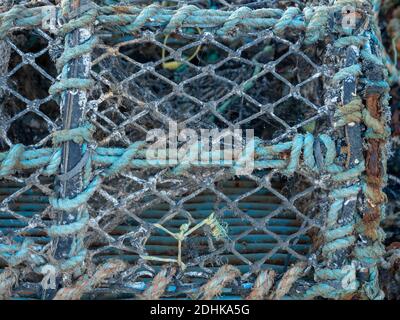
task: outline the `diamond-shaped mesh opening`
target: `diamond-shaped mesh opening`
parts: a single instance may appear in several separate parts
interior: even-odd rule
[[[24,65],[9,78],[8,85],[16,91],[26,98],[30,100],[37,99],[45,99],[48,95],[48,89],[51,85],[51,81],[42,76],[39,72],[36,72],[35,68],[28,64]]]
[[[266,105],[275,103],[279,101],[283,98],[284,99],[289,95],[290,89],[287,84],[273,74],[271,73],[266,73],[262,74],[257,74],[254,82],[250,82],[249,85],[248,95],[256,101],[262,105]]]
[[[184,89],[186,93],[200,100],[200,98],[203,102],[207,102],[217,100],[224,96],[231,90],[232,90],[232,86],[229,82],[225,82],[223,79],[207,75],[199,78],[196,78],[185,84]]]
[[[21,117],[14,121],[11,125],[7,134],[12,143],[15,144],[21,143],[25,145],[32,145],[37,143],[47,136],[49,133],[46,127],[46,122],[41,117],[36,114],[32,112],[28,112]]]
[[[292,85],[296,85],[301,83],[310,78],[315,72],[312,64],[310,63],[311,61],[306,55],[305,58],[302,55],[292,54],[287,56],[276,65],[276,70],[278,74],[288,80]]]
[[[291,127],[300,125],[308,119],[312,118],[318,114],[318,110],[316,110],[308,105],[304,102],[300,100],[294,98],[290,98],[283,102],[274,108],[274,114],[285,123]],[[295,108],[296,108],[296,112],[291,112]]]
[[[258,113],[261,113],[261,109],[259,105],[255,103],[250,99],[247,99],[247,97],[242,97],[238,95],[233,95],[228,99],[223,101],[217,105],[216,109],[219,114],[225,119],[230,122],[234,124],[238,124],[242,123],[246,124],[249,118],[251,119],[255,117],[259,118],[258,117]],[[213,114],[210,118],[210,120],[215,120],[216,123],[220,122],[220,125],[223,126],[221,119],[215,117]]]

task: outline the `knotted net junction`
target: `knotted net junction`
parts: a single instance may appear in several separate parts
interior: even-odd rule
[[[4,265],[0,286],[2,295],[49,298],[114,297],[158,298],[167,296],[209,299],[222,294],[238,297],[279,299],[285,296],[297,298],[383,298],[379,288],[377,266],[383,254],[382,232],[378,226],[386,197],[381,190],[385,182],[386,141],[388,136],[387,87],[385,70],[369,1],[341,1],[299,6],[294,3],[272,1],[254,6],[228,6],[222,2],[210,9],[204,4],[181,5],[178,1],[170,7],[161,4],[116,6],[109,3],[63,1],[58,6],[29,4],[16,5],[0,14],[0,37],[5,50],[0,81],[2,92],[1,158],[2,196],[2,241],[0,252]],[[189,148],[186,162],[176,164],[146,157],[146,137],[152,129],[170,129],[171,123],[177,123],[177,129],[253,129],[255,136],[253,150],[230,162],[220,161],[197,164]],[[344,28],[342,22],[350,13],[343,9],[352,4],[357,15],[354,28]],[[250,173],[238,174],[250,156],[254,157],[254,170]],[[56,289],[48,286],[54,276]],[[208,160],[211,152],[200,152]]]

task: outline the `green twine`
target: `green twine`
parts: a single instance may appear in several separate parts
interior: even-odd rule
[[[86,209],[82,216],[79,220],[69,224],[63,225],[54,225],[47,229],[47,232],[50,237],[63,237],[81,232],[86,226],[89,220],[89,214]]]
[[[363,105],[361,98],[357,96],[349,103],[343,106],[339,106],[334,115],[334,127],[341,127],[353,122],[354,123],[360,123],[362,119],[363,115],[362,112],[361,112],[364,106]]]
[[[67,129],[59,131],[52,133],[52,139],[53,145],[57,146],[64,142],[71,141],[73,141],[78,144],[82,144],[84,141],[89,142],[93,141],[92,140],[92,135],[95,129],[95,127],[91,124],[86,124],[85,126],[71,129]]]
[[[56,66],[58,70],[61,70],[63,66],[73,59],[75,59],[85,54],[92,53],[93,49],[98,42],[98,38],[94,36],[93,36],[83,43],[79,45],[72,47],[65,47],[63,52],[59,59],[57,61]]]
[[[91,181],[87,187],[83,190],[79,194],[72,198],[60,198],[50,197],[49,200],[50,204],[52,205],[54,209],[59,210],[70,211],[74,210],[87,203],[87,202],[95,192],[101,184],[101,178],[97,176]]]
[[[49,88],[49,92],[51,95],[55,95],[64,91],[69,90],[88,90],[94,86],[94,81],[90,79],[70,78],[66,79],[61,79],[60,81],[56,82]]]
[[[347,67],[345,67],[338,71],[334,76],[332,80],[336,83],[340,82],[350,77],[355,77],[361,74],[362,70],[361,71],[361,67],[359,64],[357,64]]]
[[[345,36],[347,37],[342,37],[338,39],[334,42],[334,46],[338,48],[345,48],[352,45],[359,47],[363,46],[368,40],[368,38],[363,36]]]
[[[17,145],[12,146],[5,159],[2,161],[0,169],[0,177],[4,177],[4,176],[12,174],[16,168],[18,164],[18,161],[23,153],[24,149],[24,146],[20,144],[15,144]]]
[[[326,35],[326,27],[328,22],[329,14],[329,7],[325,6],[321,6],[316,8],[314,13],[311,18],[307,27],[305,38],[305,45],[309,45],[313,44]]]

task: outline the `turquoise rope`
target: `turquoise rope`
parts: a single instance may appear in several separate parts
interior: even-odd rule
[[[177,9],[177,10],[168,23],[165,28],[165,32],[168,34],[173,32],[182,27],[185,21],[193,12],[198,10],[197,6],[191,5],[186,5]],[[151,12],[153,8],[152,7],[149,11],[151,10]],[[238,9],[239,10],[242,8]]]
[[[2,161],[0,169],[0,178],[9,175],[13,173],[15,169],[18,164],[20,158],[23,153],[24,149],[24,146],[20,144],[17,144],[13,146],[7,154],[6,158]]]
[[[88,90],[94,87],[94,81],[91,79],[69,78],[67,79],[62,79],[57,82],[56,82],[49,88],[49,92],[51,95],[55,95],[64,91],[69,90]]]
[[[125,28],[126,31],[131,30],[129,31],[133,32],[138,30],[145,25],[150,18],[157,15],[161,7],[157,4],[152,4],[147,7],[147,10],[144,10],[139,13],[135,21]]]
[[[54,207],[54,209],[60,210],[71,211],[78,208],[83,205],[87,203],[87,202],[101,184],[101,177],[95,177],[83,191],[73,198],[60,198],[50,197],[49,200],[50,204]]]
[[[82,27],[95,24],[104,27],[110,27],[130,34],[145,27],[153,27],[164,28],[164,32],[168,34],[185,27],[200,28],[209,28],[221,36],[227,36],[235,33],[240,30],[253,31],[258,31],[271,28],[278,33],[283,33],[287,29],[305,31],[305,44],[310,45],[325,37],[329,14],[331,10],[340,10],[342,6],[316,6],[314,11],[307,8],[302,12],[296,7],[289,7],[285,10],[264,8],[255,10],[245,7],[240,7],[234,11],[226,11],[211,9],[201,9],[195,6],[187,5],[175,10],[164,8],[154,4],[141,8],[134,6],[124,6],[125,13],[121,13],[118,6],[108,6],[92,8],[84,12],[80,16],[70,20],[58,29],[59,35],[64,35]],[[48,12],[39,8],[27,8],[23,6],[15,6],[10,10],[0,14],[0,39],[4,38],[15,26],[22,27],[38,27],[46,17]],[[64,13],[68,16],[68,12],[61,8]],[[54,7],[59,11],[59,7]]]
[[[33,250],[34,242],[29,239],[24,239],[23,243],[16,243],[7,245],[5,244],[0,244],[0,257],[6,262],[8,266],[13,267],[25,262],[28,262],[34,265],[40,265],[44,263],[44,259],[38,254]]]
[[[83,265],[84,262],[86,257],[87,251],[86,249],[81,249],[78,253],[71,257],[61,262],[58,266],[58,270],[61,271],[66,271],[73,270],[78,267]]]
[[[59,169],[62,159],[62,151],[60,147],[59,149],[54,152],[50,157],[49,161],[47,165],[43,171],[43,174],[48,176],[55,175],[58,171],[58,167]]]
[[[61,35],[65,35],[72,32],[72,31],[89,26],[93,25],[96,19],[96,17],[98,13],[97,9],[92,9],[85,12],[79,17],[77,17],[71,20],[64,24],[59,28],[58,33]]]
[[[356,238],[353,234],[355,229],[355,219],[343,226],[338,226],[338,219],[339,213],[342,209],[346,199],[357,196],[361,190],[361,185],[356,184],[349,187],[340,188],[332,191],[329,196],[334,199],[329,209],[326,224],[326,230],[323,234],[325,240],[321,250],[325,259],[329,259],[336,251],[348,248],[354,245]],[[332,299],[340,299],[343,295],[351,293],[357,290],[359,283],[355,276],[355,267],[352,263],[351,265],[346,265],[341,269],[334,269],[325,266],[317,268],[314,275],[315,279],[318,283],[307,290],[304,295],[304,299],[311,299],[319,296]],[[343,283],[347,276],[348,282]]]
[[[255,140],[254,149],[254,169],[272,168],[285,169],[285,173],[289,175],[294,173],[302,161],[309,170],[317,171],[313,149],[314,137],[309,133],[305,135],[297,134],[292,141],[277,144],[270,146],[263,146],[261,140]],[[100,147],[94,150],[91,158],[88,162],[95,166],[107,167],[101,176],[106,177],[117,174],[126,168],[155,168],[172,167],[176,165],[165,160],[145,160],[146,152],[144,141],[139,141],[126,148],[110,148]],[[44,168],[42,174],[49,175],[54,174],[58,170],[61,160],[61,151],[60,147],[28,150],[24,151],[24,145],[14,145],[9,152],[0,153],[0,172],[6,175],[15,170]],[[330,136],[323,134],[318,137],[326,148],[326,154],[324,158],[324,166],[320,169],[336,175],[332,177],[335,181],[342,181],[357,177],[364,169],[364,161],[354,168],[347,170],[334,163],[336,156],[336,145]],[[93,126],[88,125],[74,129],[64,130],[53,133],[53,142],[56,146],[67,141],[73,141],[80,143],[92,141]],[[220,166],[227,167],[239,166],[247,161],[239,160],[225,163],[224,160],[212,161],[205,163],[199,163],[193,160],[187,163],[185,170],[195,166],[210,167]],[[286,160],[280,159],[280,152],[290,152],[290,157]],[[211,155],[203,158],[211,159]]]
[[[137,153],[139,149],[140,148],[146,143],[141,141],[140,141],[134,143],[126,149],[126,150],[123,154],[119,156],[115,162],[113,162],[111,166],[104,172],[104,176],[110,176],[116,174],[120,172],[127,167],[129,167],[131,161]]]
[[[349,77],[356,77],[360,75],[362,71],[361,68],[362,67],[358,64],[354,64],[354,65],[347,67],[345,67],[340,70],[334,75],[333,80],[334,82],[338,82],[337,83],[342,81]]]
[[[367,37],[359,36],[345,36],[347,37],[342,37],[338,39],[334,42],[334,46],[338,48],[345,48],[352,45],[359,47],[363,46],[368,40],[368,38]]]
[[[277,21],[274,27],[274,31],[278,33],[282,33],[284,32],[286,28],[304,28],[305,26],[303,19],[299,19],[300,12],[299,8],[295,7],[290,7],[286,9],[281,18]]]
[[[292,147],[290,157],[290,159],[286,169],[284,171],[285,174],[290,175],[294,173],[298,167],[300,157],[303,145],[303,143],[304,139],[302,135],[299,134],[294,137],[292,144]]]
[[[73,47],[65,47],[63,52],[61,56],[59,58],[56,63],[57,70],[61,70],[63,66],[73,59],[75,59],[85,54],[90,53],[91,53],[98,42],[98,38],[94,36],[88,39],[88,40],[81,44]]]
[[[3,247],[3,252],[0,252],[0,256],[6,261],[9,266],[15,266],[27,260],[29,256],[30,251],[30,247],[34,244],[31,240],[26,239],[16,251],[11,254],[9,253],[13,251],[13,248],[10,248],[11,250],[7,252],[6,248]]]
[[[379,226],[376,232],[377,236],[376,240],[366,236],[367,241],[358,241],[354,249],[354,255],[361,267],[368,270],[369,274],[369,278],[361,283],[362,291],[369,299],[378,299],[380,300],[384,298],[384,294],[379,285],[378,276],[378,265],[381,261],[385,251],[383,244],[383,232]],[[365,133],[365,139],[380,139],[386,142],[390,133],[390,129],[385,122],[384,114],[379,120],[373,117],[363,109],[363,117],[367,130]],[[374,33],[366,30],[365,35],[372,40],[366,43],[362,48],[361,53],[362,63],[370,67],[381,68],[381,70],[384,65],[382,57],[372,53],[370,42],[382,48],[382,45]],[[381,101],[382,111],[385,107],[385,99],[387,103],[387,93],[390,87],[386,79],[388,74],[384,74],[385,79],[381,80],[373,80],[363,77],[359,80],[365,87],[365,92],[376,92],[382,95]],[[375,199],[383,195],[379,194],[374,190],[372,194],[366,183],[363,187],[363,192],[366,198],[370,198],[373,204]],[[385,209],[384,205],[380,205],[380,211],[383,216]],[[383,181],[387,179],[385,170],[382,177]],[[385,160],[385,146],[381,155]],[[362,233],[365,233],[365,230],[358,230]],[[363,225],[363,221],[359,224]]]
[[[336,157],[336,147],[334,141],[326,134],[321,134],[319,137],[319,138],[323,143],[325,146],[327,150],[324,161],[326,167],[328,167],[332,165],[333,164]]]
[[[65,225],[54,225],[47,229],[47,232],[50,237],[63,237],[81,232],[86,226],[89,220],[89,214],[86,210],[83,215],[78,221]]]
[[[53,145],[60,145],[60,144],[68,141],[72,141],[78,144],[82,144],[84,142],[92,142],[92,135],[95,129],[95,127],[91,124],[85,124],[84,126],[76,128],[63,130],[52,133],[52,139]]]
[[[311,18],[307,29],[306,34],[305,44],[310,45],[316,43],[319,39],[323,39],[326,34],[326,27],[328,23],[329,13],[329,7],[325,6],[321,6],[316,8]]]

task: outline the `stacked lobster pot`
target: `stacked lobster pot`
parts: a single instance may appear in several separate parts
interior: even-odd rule
[[[387,75],[377,29],[373,4],[370,0],[305,2],[289,1],[197,1],[184,5],[179,1],[120,5],[107,1],[61,0],[59,4],[27,2],[1,9],[0,18],[0,251],[0,294],[1,298],[66,299],[161,299],[165,298],[218,299],[384,299],[378,268],[385,254],[384,233],[379,224],[385,212],[386,165],[390,115]]]

